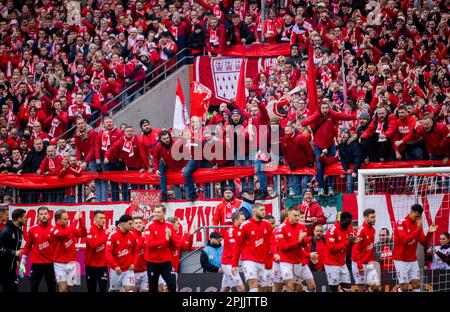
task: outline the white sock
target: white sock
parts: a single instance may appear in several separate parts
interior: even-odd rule
[[[399,287],[397,290],[397,292],[403,292],[401,288]]]
[[[258,292],[258,288],[251,288],[250,287],[249,292]]]
[[[412,289],[412,292],[421,292],[420,288],[416,289]]]

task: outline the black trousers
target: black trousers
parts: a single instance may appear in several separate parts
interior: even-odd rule
[[[18,292],[18,277],[16,274],[15,269],[11,271],[7,270],[4,270],[4,268],[0,268],[1,272],[0,273],[0,286],[2,287],[2,291],[5,293],[13,293]]]
[[[161,275],[166,283],[167,284],[167,288],[169,292],[176,292],[176,276],[172,270],[172,266],[171,262],[157,263],[147,262],[147,271],[149,283],[149,293],[158,293],[158,286],[159,276]]]
[[[108,276],[108,271],[106,266],[104,267],[100,267],[86,266],[86,281],[88,292],[92,292],[93,293],[97,292],[97,285],[98,283],[99,292],[106,292],[107,290]]]
[[[56,293],[56,281],[53,263],[41,264],[35,264],[33,263],[31,267],[30,278],[30,290],[35,293],[39,291],[39,286],[41,282],[43,277],[45,277],[45,281],[47,286],[47,292],[52,293]]]

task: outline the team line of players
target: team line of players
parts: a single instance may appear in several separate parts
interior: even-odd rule
[[[49,291],[53,273],[60,292],[70,291],[73,286],[79,283],[79,268],[77,268],[75,243],[79,237],[86,237],[86,278],[88,291],[106,291],[109,279],[109,291],[126,291],[157,292],[163,289],[172,292],[177,291],[177,274],[181,250],[191,250],[195,228],[191,228],[189,233],[183,232],[181,224],[174,218],[166,218],[166,206],[160,205],[153,210],[153,219],[146,226],[142,218],[125,215],[120,217],[117,229],[111,233],[105,229],[105,214],[101,211],[94,212],[94,223],[88,232],[80,211],[76,213],[70,225],[67,211],[63,210],[55,211],[55,225],[51,226],[49,210],[45,206],[38,209],[39,224],[29,229],[19,269],[24,274],[27,258],[31,251],[31,290],[36,292],[44,276]],[[243,213],[235,212],[232,216],[233,225],[225,232],[221,266],[223,273],[221,292],[233,290],[244,292],[245,287],[238,271],[239,261],[250,292],[265,291],[282,291],[284,285],[288,291],[315,291],[316,286],[308,262],[317,262],[319,255],[314,252],[306,252],[305,248],[311,240],[304,222],[304,213],[295,206],[281,212],[281,224],[274,226],[265,219],[265,205],[256,202],[252,207],[252,217],[246,221]],[[346,211],[342,213],[339,220],[327,230],[324,263],[330,291],[350,291],[351,285],[350,273],[346,265],[346,255],[351,248],[352,272],[359,291],[381,291],[380,278],[376,268],[374,248],[376,212],[372,209],[365,209],[363,224],[354,231],[352,227],[352,215]],[[426,236],[423,231],[422,224],[423,208],[417,204],[412,206],[409,214],[395,224],[393,258],[399,284],[399,291],[420,291],[420,271],[416,255],[417,243],[426,244],[437,229],[436,225],[431,225]]]

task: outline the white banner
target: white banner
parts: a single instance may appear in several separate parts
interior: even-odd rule
[[[188,231],[193,225],[197,228],[205,226],[212,226],[212,218],[216,206],[221,203],[221,200],[212,199],[210,200],[206,199],[193,202],[185,201],[171,201],[166,204],[167,208],[166,217],[178,217],[184,229]],[[60,209],[65,209],[69,215],[69,220],[72,220],[79,208],[82,211],[83,217],[86,221],[86,225],[88,229],[93,222],[93,215],[95,210],[102,210],[106,216],[106,228],[113,227],[115,223],[127,210],[132,205],[128,203],[119,203],[115,204],[103,203],[84,203],[82,204],[49,204],[45,206],[49,208],[52,220],[54,212]],[[14,204],[10,206],[10,214],[14,209],[21,208],[27,211],[27,221],[24,228],[24,232],[37,223],[37,209],[42,205]],[[266,214],[272,214],[279,223],[280,208],[278,198],[261,201],[266,207]],[[194,238],[194,247],[204,246],[203,231],[199,231]],[[84,239],[80,239],[77,243],[77,247],[84,248]],[[206,230],[207,237],[209,237],[209,232],[214,230]]]

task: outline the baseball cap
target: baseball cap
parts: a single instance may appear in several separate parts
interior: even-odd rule
[[[220,234],[221,233],[215,232],[211,232],[210,234],[210,238],[213,239],[218,239],[222,237]]]

